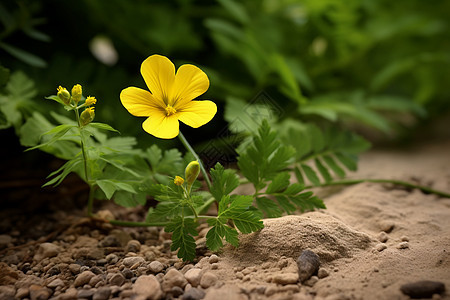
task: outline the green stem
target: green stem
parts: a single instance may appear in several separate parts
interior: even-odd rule
[[[180,140],[184,146],[194,157],[199,163],[201,171],[202,171],[203,175],[208,186],[208,189],[211,190],[211,187],[212,185],[208,175],[204,167],[202,162],[199,157],[195,151],[191,146],[184,136],[180,131],[178,136]]]
[[[94,189],[90,181],[88,169],[88,158],[86,149],[86,145],[83,134],[82,130],[82,126],[80,120],[79,112],[79,108],[77,107],[73,110],[75,111],[76,119],[78,126],[80,134],[81,146],[82,155],[83,157],[84,171],[86,183],[89,185],[89,194],[87,210],[87,214],[88,216],[92,216],[93,211],[93,207]]]
[[[365,182],[382,183],[390,183],[396,185],[404,186],[405,187],[414,189],[418,189],[425,193],[435,194],[442,197],[450,198],[450,193],[445,192],[437,190],[424,186],[418,185],[408,182],[399,180],[381,179],[351,179],[347,180],[344,180],[331,182],[327,183],[323,183],[317,186],[306,186],[305,189],[310,189],[316,187],[320,187],[340,185],[352,185],[361,183]]]

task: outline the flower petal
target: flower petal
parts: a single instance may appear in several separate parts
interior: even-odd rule
[[[164,103],[155,99],[151,93],[145,90],[139,88],[133,87],[128,87],[120,92],[120,98],[123,105],[132,115],[140,117],[145,116],[149,116],[153,108],[161,107],[160,109],[164,110]]]
[[[142,125],[143,129],[150,134],[154,135],[156,137],[164,139],[171,139],[176,137],[179,133],[179,123],[176,115],[174,115],[167,117],[165,113],[159,109],[152,109],[150,117],[145,120]]]
[[[209,87],[209,80],[206,74],[200,69],[193,65],[187,64],[181,66],[177,71],[175,78],[173,89],[173,93],[170,98],[174,101],[172,105],[176,109],[182,109],[183,105],[194,99],[207,91]]]
[[[209,122],[213,118],[217,111],[217,107],[215,103],[211,101],[207,100],[201,101],[192,101],[183,106],[183,108],[177,111],[178,119],[187,125],[192,127],[197,128]]]
[[[166,57],[159,55],[153,55],[144,60],[141,66],[141,73],[150,91],[154,96],[156,98],[162,101],[166,104],[171,104],[168,101],[175,78],[175,67],[171,61]]]

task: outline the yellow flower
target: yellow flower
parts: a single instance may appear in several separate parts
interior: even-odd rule
[[[75,103],[77,103],[81,100],[82,94],[82,86],[79,84],[77,84],[73,86],[72,91],[72,98]]]
[[[95,112],[94,107],[88,107],[82,112],[80,116],[80,120],[81,126],[85,126],[93,121],[93,120],[95,116]]]
[[[209,80],[206,74],[196,66],[188,64],[182,65],[175,74],[175,68],[172,62],[166,57],[159,55],[152,55],[145,60],[141,66],[141,73],[150,92],[136,87],[129,87],[121,91],[120,97],[122,104],[132,115],[140,117],[149,117],[141,124],[144,130],[158,138],[169,139],[176,137],[179,133],[179,121],[180,121],[191,127],[197,128],[207,123],[213,118],[217,111],[217,105],[210,100],[198,101],[192,100],[206,92],[209,87]]]
[[[85,101],[85,105],[88,106],[90,106],[96,104],[97,101],[95,97],[88,96]]]
[[[57,95],[64,103],[64,104],[68,105],[70,102],[70,94],[67,89],[61,86],[59,86],[57,90]]]
[[[180,186],[184,183],[184,179],[182,177],[178,176],[176,176],[174,180],[174,184]]]

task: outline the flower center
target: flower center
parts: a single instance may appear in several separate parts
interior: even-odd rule
[[[167,105],[166,109],[165,107],[166,112],[166,116],[168,116],[172,115],[176,113],[176,109],[171,106],[172,105]]]

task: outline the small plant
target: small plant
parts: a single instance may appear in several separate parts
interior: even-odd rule
[[[209,86],[209,80],[205,73],[193,65],[183,65],[176,71],[171,61],[164,56],[152,55],[143,62],[141,72],[150,91],[132,87],[124,89],[120,96],[123,106],[133,115],[147,118],[142,125],[143,129],[158,138],[167,139],[178,137],[188,151],[184,158],[177,149],[162,151],[155,144],[146,150],[135,148],[135,138],[123,137],[108,138],[104,131],[118,132],[107,124],[94,122],[96,98],[83,96],[81,85],[75,85],[70,92],[61,86],[56,95],[48,97],[74,113],[74,120],[52,113],[53,118],[62,124],[45,131],[40,137],[40,144],[29,149],[41,149],[67,160],[63,166],[48,176],[50,180],[43,186],[60,184],[69,173],[76,172],[90,187],[87,210],[88,216],[93,216],[93,199],[112,199],[122,206],[144,205],[149,196],[159,201],[156,206],[149,209],[145,221],[139,222],[108,220],[111,224],[125,226],[164,226],[166,232],[172,232],[172,250],[178,250],[178,256],[184,260],[195,259],[195,238],[200,222],[207,222],[210,228],[206,236],[206,245],[212,250],[220,250],[224,240],[237,247],[239,243],[238,235],[254,232],[263,228],[262,217],[279,217],[287,213],[325,208],[323,201],[307,190],[312,187],[336,184],[351,184],[357,181],[335,181],[335,176],[344,178],[346,169],[352,171],[357,169],[357,155],[368,148],[369,144],[363,139],[355,134],[332,129],[324,130],[314,125],[297,126],[298,123],[282,123],[277,131],[266,119],[261,121],[257,130],[251,134],[237,150],[237,164],[239,170],[224,168],[219,162],[207,172],[200,158],[180,131],[179,121],[196,128],[208,123],[217,112],[217,105],[209,100],[198,101],[194,99],[206,92]],[[36,113],[22,127],[52,127],[51,123],[41,115]],[[379,180],[369,180],[377,182],[390,182],[450,197],[441,192],[399,181]],[[253,186],[253,193],[240,195],[238,186],[249,183]],[[212,204],[216,204],[217,215],[204,214]],[[203,173],[204,186],[198,180],[199,172]],[[290,174],[295,174],[295,182]]]

